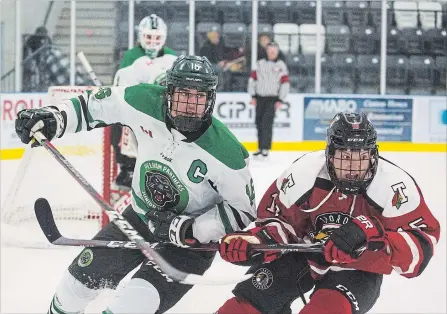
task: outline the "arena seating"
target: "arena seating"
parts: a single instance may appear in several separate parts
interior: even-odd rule
[[[387,20],[388,27],[387,38],[387,92],[401,94],[445,94],[445,80],[447,48],[447,3],[443,1],[389,1]],[[379,93],[381,13],[381,1],[324,1],[322,11],[323,24],[320,30],[323,40],[322,88],[328,92]],[[269,33],[279,45],[289,67],[292,90],[298,92],[312,92],[314,88],[314,71],[317,27],[315,23],[316,1],[259,1],[258,22],[258,33]],[[227,46],[235,48],[245,48],[251,44],[251,1],[196,1],[196,50],[201,46],[209,30],[216,30],[221,33]],[[135,6],[135,23],[150,13],[155,13],[164,18],[168,26],[168,45],[180,53],[188,50],[188,29],[189,7],[187,1],[136,1]],[[118,39],[117,50],[122,51],[127,47],[127,10],[123,9],[117,20]],[[230,90],[244,90],[250,69],[250,65],[247,61],[247,68],[242,72],[229,74],[229,83],[225,85]],[[117,6],[124,6],[122,2],[117,2]],[[326,76],[335,78],[326,80]]]

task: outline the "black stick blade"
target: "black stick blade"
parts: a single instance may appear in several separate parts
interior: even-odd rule
[[[38,198],[35,202],[34,206],[36,217],[40,226],[42,230],[49,242],[53,243],[58,239],[62,237],[62,236],[57,227],[55,223],[51,207],[47,199],[43,198]]]

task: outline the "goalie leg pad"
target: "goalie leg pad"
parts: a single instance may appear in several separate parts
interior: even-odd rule
[[[91,289],[87,287],[75,278],[67,271],[66,271],[63,276],[61,281],[58,286],[55,294],[51,303],[48,313],[52,314],[69,313],[82,313],[89,303],[91,301],[97,297],[102,290],[97,290]]]
[[[112,301],[105,313],[122,314],[130,313],[141,314],[145,313],[147,314],[154,313],[158,310],[160,303],[160,296],[156,288],[152,284],[145,280],[138,278],[133,278],[127,285],[117,292],[117,296]]]

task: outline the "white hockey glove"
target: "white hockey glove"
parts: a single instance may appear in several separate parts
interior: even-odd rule
[[[199,243],[198,240],[193,237],[193,233],[192,226],[194,219],[190,217],[182,215],[178,215],[170,211],[163,210],[163,211],[151,210],[145,215],[149,220],[148,225],[150,230],[158,242],[170,242],[181,247],[189,247],[194,246]]]
[[[33,137],[34,133],[39,131],[50,140],[56,137],[61,137],[65,129],[65,122],[66,120],[61,112],[55,107],[51,106],[37,109],[25,109],[18,112],[16,121],[15,122],[15,131],[23,143],[28,144]]]

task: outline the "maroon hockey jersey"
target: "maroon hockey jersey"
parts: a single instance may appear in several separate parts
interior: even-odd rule
[[[303,240],[312,241],[317,233],[337,228],[359,215],[376,216],[384,225],[389,246],[378,252],[367,251],[355,262],[347,264],[335,264],[326,262],[323,254],[315,253],[306,255],[314,278],[318,279],[330,270],[335,271],[354,269],[383,274],[389,274],[393,269],[403,276],[410,278],[420,275],[431,258],[440,235],[440,225],[431,213],[425,202],[420,189],[412,177],[399,167],[383,158],[379,157],[377,173],[365,193],[357,195],[346,195],[338,191],[330,180],[325,161],[325,151],[317,151],[305,155],[297,160],[273,182],[259,203],[256,225],[267,228],[285,243],[292,243]]]

